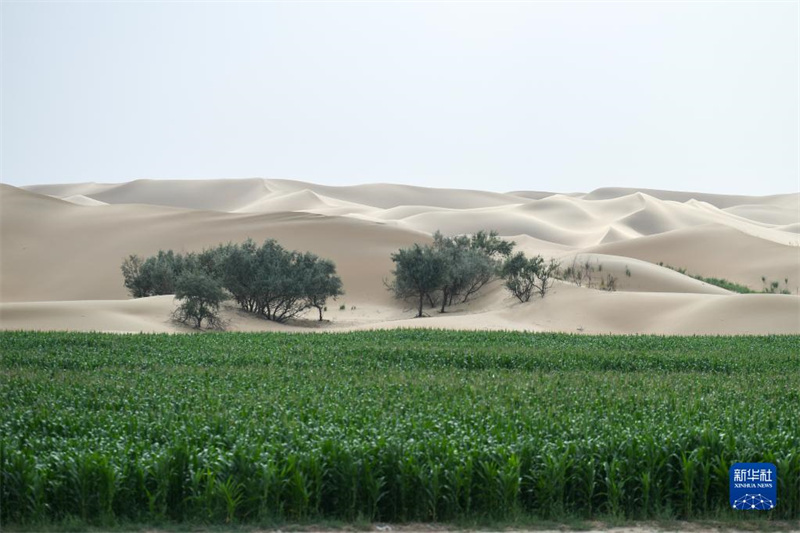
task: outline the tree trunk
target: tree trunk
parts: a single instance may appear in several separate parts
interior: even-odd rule
[[[423,315],[424,293],[420,291],[419,300],[418,313],[417,317],[422,317]]]
[[[319,321],[323,321],[323,308],[322,306],[318,306],[319,316]]]
[[[444,313],[445,312],[445,308],[448,302],[448,292],[445,290],[443,290],[443,295],[441,308],[440,313]]]

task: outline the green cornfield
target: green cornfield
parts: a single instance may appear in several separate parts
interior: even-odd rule
[[[767,517],[793,520],[800,517],[800,336],[732,337],[591,336],[497,332],[397,330],[338,334],[266,334],[138,335],[0,332],[0,519],[4,525],[80,520],[88,524],[197,522],[215,524],[286,520],[450,521],[472,516],[501,520],[520,515],[543,518],[614,516],[622,519],[726,517],[741,513],[728,508],[728,469],[733,462],[773,462],[778,467],[778,505]]]

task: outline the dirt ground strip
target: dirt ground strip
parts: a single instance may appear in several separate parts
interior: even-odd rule
[[[532,524],[526,527],[490,527],[472,526],[462,527],[444,524],[428,524],[424,523],[356,525],[333,527],[326,525],[285,525],[271,529],[254,528],[250,529],[241,527],[228,529],[215,527],[207,528],[191,528],[186,530],[195,533],[219,533],[223,531],[254,533],[340,533],[344,532],[417,533],[442,533],[460,531],[488,533],[563,533],[573,531],[579,531],[585,533],[665,533],[678,532],[701,533],[748,533],[766,531],[795,532],[800,533],[800,521],[781,521],[747,520],[718,522],[712,521],[690,522],[673,521],[663,522],[634,522],[627,525],[618,525],[599,522],[578,522],[566,524],[542,523],[541,529]],[[181,529],[147,529],[141,533],[174,533]]]

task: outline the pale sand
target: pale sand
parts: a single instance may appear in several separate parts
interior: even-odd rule
[[[329,305],[325,323],[318,323],[310,312],[305,319],[279,325],[247,315],[228,305],[223,312],[229,330],[336,331],[370,328],[417,327],[459,329],[501,329],[595,333],[718,334],[800,334],[800,194],[753,197],[610,188],[587,193],[557,194],[537,191],[508,193],[439,189],[383,184],[336,187],[293,181],[254,178],[198,181],[139,180],[123,184],[74,184],[33,186],[26,190],[0,184],[0,329],[31,329],[172,332],[192,331],[168,320],[175,303],[170,295],[129,301],[118,266],[127,254],[151,255],[160,249],[195,252],[222,242],[275,238],[288,248],[311,251],[335,261],[348,294]],[[603,269],[594,277],[613,275],[617,281],[616,293],[559,283],[547,297],[521,305],[495,282],[475,299],[442,315],[430,308],[428,318],[414,319],[409,306],[392,299],[382,284],[392,271],[391,252],[415,242],[428,242],[435,229],[452,234],[492,229],[517,242],[519,250],[557,258],[567,265],[576,257]],[[789,288],[793,295],[738,295],[659,266],[658,262],[687,269],[690,274],[726,278],[760,290],[763,276]]]

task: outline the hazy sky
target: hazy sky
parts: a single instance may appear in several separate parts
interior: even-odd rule
[[[799,191],[798,104],[799,2],[759,2],[302,3],[194,3],[190,2],[62,3],[2,3],[2,181],[16,185],[82,181],[117,182],[140,178],[283,177],[336,185],[382,182],[498,190],[586,191],[607,185],[735,193],[760,194]]]

